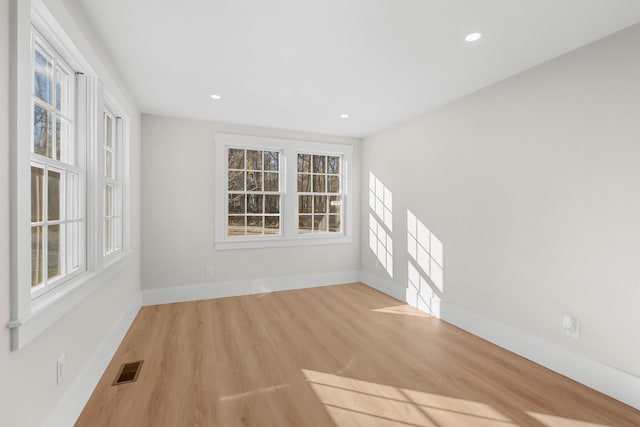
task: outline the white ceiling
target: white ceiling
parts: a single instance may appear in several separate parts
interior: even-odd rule
[[[93,26],[144,113],[201,119],[348,136],[364,136],[450,101],[640,21],[640,0],[180,0],[74,0]],[[485,37],[473,44],[463,41],[466,33],[481,31]],[[214,102],[208,95],[219,94],[223,99]],[[338,116],[344,113],[351,115],[347,120]]]

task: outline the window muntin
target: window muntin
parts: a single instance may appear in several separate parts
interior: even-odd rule
[[[122,246],[122,226],[123,222],[122,213],[122,186],[120,165],[121,161],[120,149],[121,143],[119,136],[119,128],[118,123],[121,119],[117,118],[109,109],[105,109],[103,116],[103,142],[102,146],[103,162],[102,168],[103,180],[103,255],[108,256],[121,250]]]
[[[76,79],[73,71],[37,33],[32,31],[32,72],[33,76],[32,109],[32,136],[30,140],[31,202],[30,222],[31,228],[31,293],[32,299],[47,292],[71,276],[84,270],[85,259],[83,246],[85,230],[84,205],[81,189],[85,171],[77,158],[77,141],[75,137],[75,93]]]
[[[276,150],[253,149],[233,147],[227,147],[227,153],[226,226],[226,236],[232,238],[251,236],[281,236],[281,153]]]
[[[341,171],[342,157],[323,154],[297,153],[297,168],[298,234],[342,233],[342,212],[343,188]]]

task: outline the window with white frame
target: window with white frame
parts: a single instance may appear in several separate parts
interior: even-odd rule
[[[352,145],[344,145],[227,134],[217,134],[216,139],[216,247],[220,249],[337,243],[351,241],[351,213],[349,208],[351,179],[348,172],[353,152]]]
[[[75,72],[70,67],[37,32],[32,31],[33,102],[32,115],[33,130],[30,146],[31,208],[30,216],[31,226],[31,293],[34,298],[48,291],[74,274],[84,270],[84,243],[85,227],[83,190],[86,173],[83,160],[78,155],[76,132]]]
[[[110,109],[106,108],[103,114],[103,144],[102,148],[103,160],[103,219],[102,223],[103,233],[103,255],[108,256],[122,250],[122,196],[121,147],[120,124],[121,118],[115,116]]]

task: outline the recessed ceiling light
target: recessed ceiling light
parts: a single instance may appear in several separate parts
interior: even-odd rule
[[[341,113],[340,118],[349,118],[349,114],[342,114]]]
[[[211,94],[210,97],[212,99],[217,100],[221,99],[221,96],[217,94]]]
[[[474,32],[469,34],[465,37],[465,40],[468,42],[474,42],[478,40],[482,37],[482,34],[478,32]]]

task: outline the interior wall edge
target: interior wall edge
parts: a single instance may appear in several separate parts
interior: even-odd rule
[[[49,427],[66,427],[74,425],[86,404],[131,325],[135,319],[142,305],[142,295],[139,291],[135,298],[130,302],[128,307],[116,322],[109,335],[105,337],[101,344],[84,366],[76,380],[62,399],[57,407],[51,415],[45,425]]]

